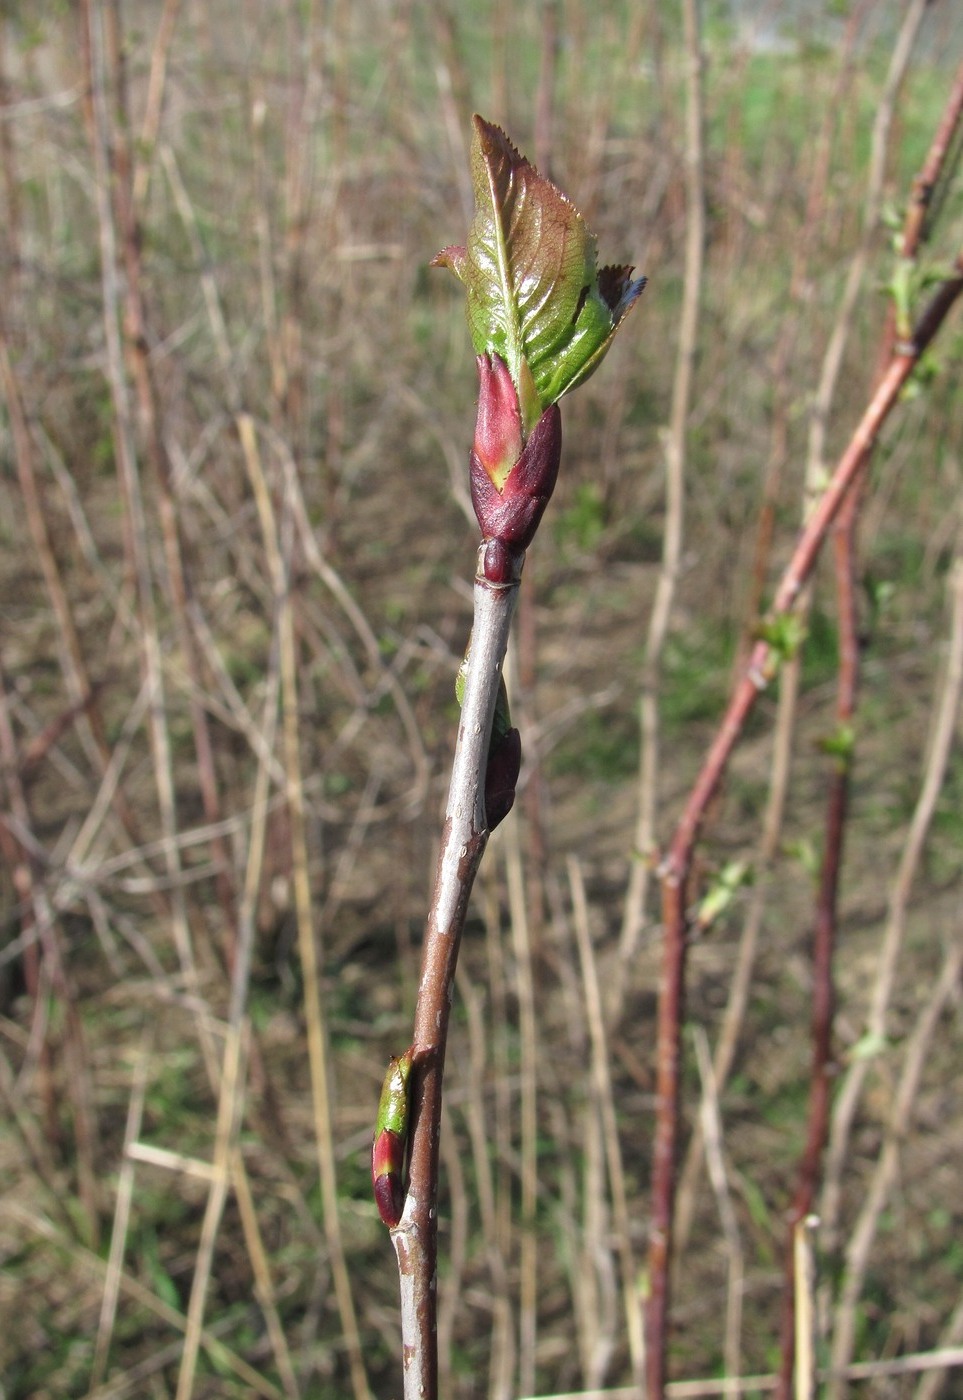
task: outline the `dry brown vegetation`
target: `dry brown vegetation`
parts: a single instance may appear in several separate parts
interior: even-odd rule
[[[662,551],[664,463],[685,247],[684,67],[675,7],[406,3],[40,2],[0,16],[0,773],[0,1102],[0,1395],[384,1397],[400,1394],[395,1260],[369,1192],[368,1152],[383,1065],[408,1042],[423,917],[455,725],[454,675],[465,645],[476,532],[466,502],[475,376],[460,295],[427,261],[467,224],[466,142],[473,109],[497,120],[579,200],[608,259],[637,262],[651,284],[602,371],[566,408],[563,477],[530,559],[510,684],[526,757],[519,808],[487,852],[462,953],[448,1069],[443,1153],[441,1355],[445,1396],[505,1398],[629,1385],[645,1278],[661,928],[652,887],[638,909],[639,698],[644,647]],[[686,445],[686,529],[659,682],[658,840],[666,840],[723,707],[737,660],[794,537],[809,488],[846,442],[872,388],[894,262],[883,214],[900,215],[963,54],[959,6],[931,3],[882,132],[875,207],[871,142],[905,5],[879,0],[798,28],[772,50],[709,15],[704,40],[706,262]],[[963,640],[961,324],[958,310],[878,447],[860,525],[862,681],[839,917],[835,1054],[854,1111],[838,1123],[817,1245],[817,1361],[894,1360],[963,1341],[960,1187],[961,768],[953,746]],[[689,951],[683,1149],[702,1131],[711,1150],[683,1176],[670,1360],[675,1377],[770,1373],[777,1367],[785,1225],[804,1139],[810,1056],[811,930],[835,717],[836,627],[830,571],[815,582],[794,715],[773,686],[738,749],[698,854],[700,892],[736,859],[755,871]],[[812,456],[812,406],[855,257],[865,256],[817,457]],[[960,177],[946,189],[922,266],[939,274],[963,242]],[[737,970],[752,962],[746,1004],[724,1084],[708,1072]],[[897,1370],[863,1394],[931,1397],[944,1373]],[[769,795],[780,755],[792,766],[784,810]]]

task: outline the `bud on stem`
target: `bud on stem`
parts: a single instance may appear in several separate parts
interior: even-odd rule
[[[497,354],[482,354],[477,359],[480,385],[475,437],[470,460],[470,481],[472,502],[484,538],[496,547],[485,550],[484,575],[492,582],[505,583],[511,575],[511,556],[523,552],[531,542],[556,483],[561,453],[561,416],[557,405],[551,404],[541,415],[528,438],[524,439],[518,395],[506,365]]]
[[[409,1082],[413,1056],[410,1048],[400,1057],[392,1057],[382,1087],[372,1151],[372,1182],[375,1199],[382,1221],[390,1228],[396,1227],[401,1219],[406,1194],[405,1175],[408,1143],[407,1136],[409,1109]]]

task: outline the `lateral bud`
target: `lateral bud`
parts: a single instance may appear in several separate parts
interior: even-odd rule
[[[391,1057],[382,1087],[372,1149],[371,1168],[373,1193],[383,1224],[394,1229],[401,1221],[406,1193],[405,1179],[408,1151],[409,1083],[414,1052],[410,1047],[401,1057]]]
[[[521,747],[520,734],[517,728],[511,727],[499,738],[493,737],[485,772],[484,801],[486,823],[489,831],[493,831],[508,815],[514,804],[521,763]]]

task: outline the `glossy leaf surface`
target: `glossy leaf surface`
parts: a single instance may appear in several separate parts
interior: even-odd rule
[[[449,266],[467,287],[469,332],[477,355],[495,353],[505,361],[518,392],[524,431],[530,433],[545,407],[585,380],[601,361],[618,325],[642,290],[645,279],[631,280],[631,267],[597,268],[596,242],[575,205],[523,157],[500,128],[474,117],[471,169],[476,208],[466,247],[446,247],[433,262]]]

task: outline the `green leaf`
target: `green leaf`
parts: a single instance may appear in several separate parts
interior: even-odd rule
[[[700,931],[705,931],[726,912],[741,888],[752,883],[753,873],[749,864],[744,861],[729,861],[722,868],[701,901],[698,909],[697,924]]]
[[[848,1057],[850,1061],[868,1061],[879,1057],[889,1049],[889,1043],[885,1036],[877,1032],[869,1032],[865,1033],[850,1049]]]
[[[819,746],[824,753],[839,760],[843,765],[851,760],[855,748],[856,734],[853,725],[847,722],[839,722],[832,733],[822,738],[819,742]]]
[[[403,1141],[407,1131],[409,1100],[409,1084],[413,1055],[410,1048],[401,1057],[391,1057],[382,1087],[376,1123],[376,1138],[386,1130],[396,1133]]]
[[[597,268],[596,242],[575,205],[521,155],[501,129],[474,116],[471,168],[476,207],[466,247],[446,247],[433,261],[450,267],[467,288],[469,329],[476,354],[495,353],[505,361],[518,392],[525,434],[531,431],[544,409],[587,378],[600,363],[621,320],[640,294],[646,279],[630,280],[631,267]]]
[[[807,629],[805,621],[795,612],[777,615],[763,619],[758,626],[757,635],[770,646],[777,662],[790,661],[796,656],[807,637]]]

